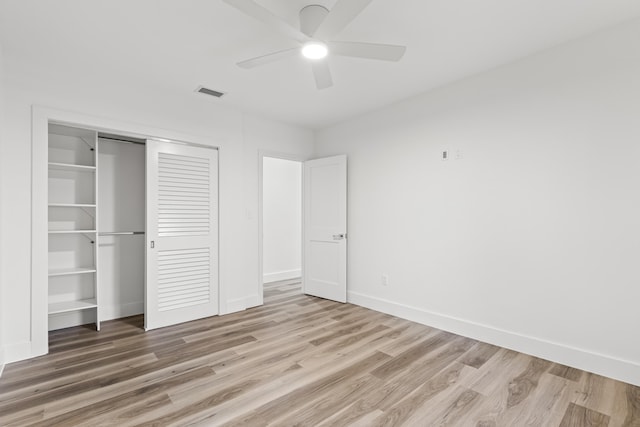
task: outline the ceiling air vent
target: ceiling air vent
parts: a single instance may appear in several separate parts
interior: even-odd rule
[[[200,86],[196,89],[196,93],[197,92],[212,96],[219,98],[225,95],[225,93],[210,89],[206,88],[202,86]]]

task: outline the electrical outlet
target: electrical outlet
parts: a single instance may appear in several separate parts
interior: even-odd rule
[[[388,286],[389,284],[389,278],[388,274],[382,274],[381,281],[382,286]]]

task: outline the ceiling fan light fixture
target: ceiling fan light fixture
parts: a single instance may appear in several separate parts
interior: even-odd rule
[[[327,45],[321,42],[313,41],[305,44],[302,49],[302,54],[305,58],[315,60],[325,58],[328,54],[328,49]]]

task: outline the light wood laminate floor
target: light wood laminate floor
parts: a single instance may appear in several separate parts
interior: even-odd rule
[[[265,306],[226,316],[211,318],[143,333],[141,316],[103,323],[100,333],[81,326],[50,333],[50,355],[8,365],[0,382],[0,425],[28,426],[228,425],[329,426],[568,426],[640,426],[640,389],[623,383],[358,307],[301,295],[298,282],[280,282],[265,289]]]

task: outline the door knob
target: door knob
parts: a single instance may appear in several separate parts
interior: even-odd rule
[[[346,238],[346,234],[336,234],[334,235],[333,236],[333,240],[341,240],[345,238]]]

